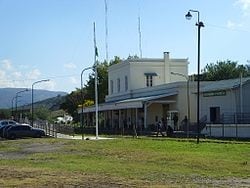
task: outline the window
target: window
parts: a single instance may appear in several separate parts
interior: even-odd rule
[[[220,123],[220,107],[210,107],[210,121],[213,123]]]
[[[120,92],[120,78],[118,78],[117,81],[117,92]]]
[[[152,87],[153,85],[153,76],[151,75],[146,75],[146,86],[148,87]]]
[[[113,85],[113,80],[111,80],[110,83],[110,91],[112,95],[113,93],[113,88],[114,90]]]
[[[8,124],[16,124],[16,122],[14,121],[9,121]]]
[[[128,78],[129,77],[125,76],[125,91],[129,90],[128,89]]]
[[[1,124],[5,126],[6,125],[8,125],[8,122],[7,121],[3,121]]]
[[[157,73],[153,72],[148,72],[150,73],[144,73],[144,74],[146,77],[146,87],[152,87],[153,85],[153,76],[157,76]]]

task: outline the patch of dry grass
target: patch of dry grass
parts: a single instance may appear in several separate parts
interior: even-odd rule
[[[181,142],[170,139],[148,139],[122,139],[91,141],[52,139],[27,139],[11,141],[0,141],[0,184],[4,187],[108,187],[178,187],[184,185],[187,187],[199,187],[202,185],[227,187],[250,186],[250,167],[249,163],[250,153],[249,143],[214,143],[204,142],[198,145],[193,142]]]

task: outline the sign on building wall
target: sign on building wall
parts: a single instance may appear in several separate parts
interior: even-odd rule
[[[203,93],[203,97],[207,97],[218,96],[225,96],[226,95],[226,91],[224,90],[220,90],[222,91],[218,91],[206,92]]]

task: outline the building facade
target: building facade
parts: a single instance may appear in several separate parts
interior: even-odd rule
[[[187,77],[188,75],[188,59],[174,59],[170,58],[169,52],[164,52],[163,58],[155,58],[129,59],[121,62],[110,67],[108,71],[109,83],[109,92],[106,98],[106,102],[119,100],[127,98],[131,98],[130,93],[134,90],[150,87],[161,85],[178,81],[186,81],[185,77],[182,77],[171,74],[171,72],[178,73]]]
[[[197,83],[188,79],[188,59],[176,59],[170,58],[169,52],[165,52],[162,58],[129,59],[117,64],[110,66],[108,70],[109,85],[108,93],[104,103],[98,105],[99,117],[99,125],[100,129],[116,130],[123,132],[127,130],[139,131],[155,129],[156,124],[159,120],[163,120],[166,126],[170,126],[174,130],[193,131],[197,131]],[[250,103],[248,97],[250,94],[250,78],[245,78],[241,79],[236,79],[206,82],[200,82],[200,130],[205,134],[211,136],[225,136],[225,129],[227,134],[233,137],[250,137]],[[95,125],[95,106],[91,106],[83,109],[85,121],[87,125]],[[188,116],[189,128],[183,126],[182,121]],[[178,117],[177,123],[174,122],[174,116]],[[81,113],[81,108],[78,112]]]
[[[121,63],[110,66],[108,72],[109,84],[108,88],[109,93],[106,97],[105,103],[99,105],[98,109],[100,113],[100,124],[104,127],[123,129],[132,129],[136,128],[141,130],[148,129],[153,126],[160,120],[164,119],[167,125],[172,127],[176,130],[180,129],[181,124],[180,123],[188,113],[188,108],[192,108],[188,104],[188,99],[190,99],[190,103],[195,103],[195,92],[196,84],[193,82],[187,82],[188,74],[188,59],[178,59],[170,58],[170,54],[168,52],[164,52],[163,58],[155,58],[129,59],[121,62]],[[95,107],[93,105],[92,107],[84,108],[85,119],[92,122],[93,118],[88,117],[95,111]],[[190,120],[195,120],[196,105],[192,109],[190,116]],[[173,115],[177,115],[179,121],[177,125],[173,125]],[[189,89],[189,93],[187,93],[187,86]]]
[[[224,80],[212,82],[207,84],[201,88],[200,95],[201,110],[200,115],[207,115],[207,122],[212,123],[225,123],[229,122],[232,123],[236,121],[239,122],[244,120],[236,119],[235,118],[238,113],[242,116],[245,114],[250,114],[250,104],[249,100],[250,92],[250,78],[246,77],[241,79],[240,78],[234,79]],[[247,116],[244,121],[248,121]],[[249,120],[250,123],[250,116]]]
[[[250,102],[249,98],[250,94],[250,77],[240,78],[227,80],[223,80],[210,83],[201,88],[200,99],[201,109],[200,116],[207,116],[206,126],[201,132],[209,136],[216,137],[227,137],[250,138]]]

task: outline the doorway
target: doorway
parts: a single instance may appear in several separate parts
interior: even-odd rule
[[[220,121],[220,107],[210,107],[210,122],[215,123],[219,123]]]

